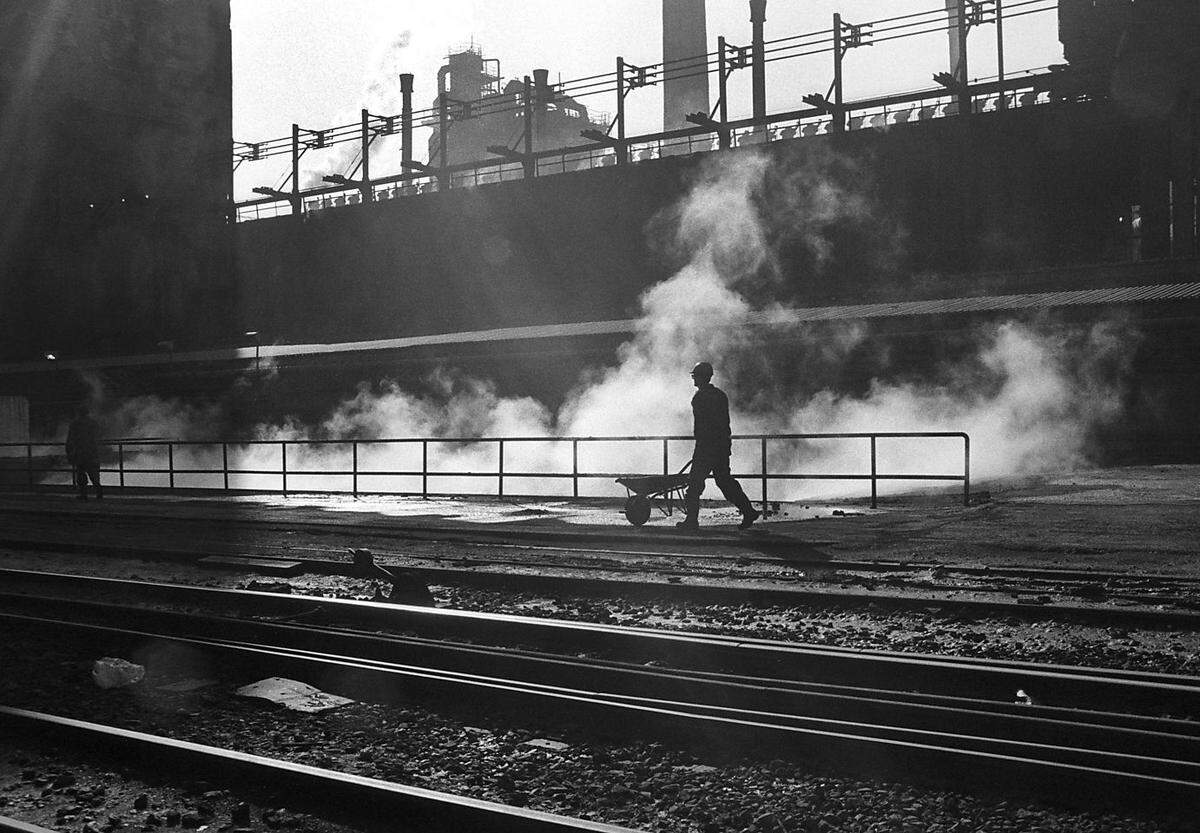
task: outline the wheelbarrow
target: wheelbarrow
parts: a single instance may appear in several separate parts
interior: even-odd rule
[[[676,502],[682,504],[689,479],[687,472],[691,465],[689,460],[678,473],[662,475],[628,475],[617,478],[616,482],[626,488],[627,498],[624,508],[624,514],[628,521],[635,526],[640,526],[646,523],[654,508],[658,508],[665,516],[671,516]]]

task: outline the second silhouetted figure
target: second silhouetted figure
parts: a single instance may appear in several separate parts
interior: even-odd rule
[[[748,529],[760,516],[738,482],[730,473],[731,435],[728,400],[724,392],[712,385],[713,367],[707,362],[699,362],[690,373],[697,390],[691,401],[693,413],[695,446],[685,498],[686,518],[676,525],[681,528],[697,529],[700,497],[704,490],[706,479],[710,473],[722,494],[742,513],[741,529]]]
[[[78,499],[87,500],[87,485],[90,478],[97,499],[103,499],[103,490],[100,480],[100,426],[90,415],[86,406],[81,406],[77,410],[75,419],[70,423],[66,443],[66,455],[73,468],[74,482],[78,489]]]

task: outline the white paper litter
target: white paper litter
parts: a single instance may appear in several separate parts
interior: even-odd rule
[[[354,702],[352,699],[329,694],[301,682],[284,678],[272,677],[239,688],[236,692],[240,696],[261,698],[280,704],[289,709],[303,712],[314,713],[339,707]]]

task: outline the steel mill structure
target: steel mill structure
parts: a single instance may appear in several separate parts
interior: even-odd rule
[[[1056,310],[1062,320],[1094,320],[1114,309],[1136,321],[1144,336],[1129,357],[1137,382],[1126,403],[1127,420],[1100,439],[1101,448],[1159,458],[1196,452],[1189,438],[1200,414],[1197,332],[1199,12],[1190,0],[1138,3],[1121,0],[946,0],[920,15],[853,21],[834,14],[829,29],[811,33],[771,33],[767,3],[750,2],[747,30],[719,35],[711,52],[701,2],[665,1],[662,61],[620,57],[593,77],[562,81],[537,68],[508,80],[476,44],[453,53],[439,72],[433,106],[413,107],[413,77],[401,77],[405,103],[399,113],[363,113],[356,124],[294,127],[290,136],[230,144],[230,14],[225,0],[73,3],[69,14],[49,0],[6,6],[0,13],[0,108],[25,108],[30,118],[4,121],[0,175],[10,207],[0,224],[0,395],[25,401],[34,436],[51,430],[82,390],[78,371],[95,371],[119,394],[205,395],[229,389],[240,371],[267,361],[282,374],[271,391],[239,403],[246,415],[313,411],[348,394],[350,380],[385,372],[404,381],[446,361],[496,381],[502,389],[554,402],[631,332],[639,295],[677,267],[647,242],[647,224],[685,193],[696,171],[713,159],[762,154],[782,174],[819,168],[837,186],[854,182],[877,206],[869,223],[848,216],[821,230],[830,246],[818,264],[796,227],[772,228],[784,300],[800,322],[866,321],[907,371],[930,367],[964,349],[974,324],[1016,310]],[[862,46],[879,55],[897,39],[944,31],[948,60],[931,59],[929,87],[856,101],[843,94]],[[1017,75],[1004,64],[1004,21],[1036,14],[1056,17],[1067,63]],[[764,65],[815,54],[828,61],[827,74],[784,110],[767,111]],[[232,202],[231,170],[290,156],[291,174],[248,201]],[[665,91],[664,131],[633,136],[626,126],[625,104],[655,86]],[[344,148],[349,162],[317,183],[303,180],[300,158],[329,148]],[[750,118],[731,119],[728,80],[737,72],[752,76]],[[986,67],[971,59],[970,44],[995,37],[999,59]],[[878,368],[863,354],[843,381],[863,385]],[[384,160],[375,150],[384,139],[399,144]]]

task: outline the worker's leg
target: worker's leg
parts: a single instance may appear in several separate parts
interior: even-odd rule
[[[78,498],[82,500],[87,500],[87,474],[84,466],[76,464],[73,467],[73,480],[78,492]]]
[[[706,479],[710,471],[711,463],[699,457],[694,457],[690,471],[688,484],[684,497],[684,504],[687,518],[680,525],[696,525],[698,518],[700,497],[704,490]]]
[[[100,479],[100,468],[99,463],[89,464],[87,471],[87,475],[90,479],[95,489],[95,494],[97,499],[103,499],[103,490]]]
[[[752,504],[739,483],[731,474],[728,457],[714,463],[712,468],[713,479],[725,498],[731,503],[745,516],[755,512]]]

